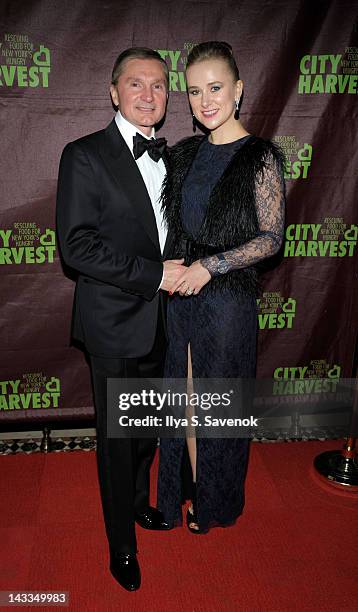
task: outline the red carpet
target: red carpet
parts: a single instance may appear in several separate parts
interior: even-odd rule
[[[70,592],[70,611],[176,612],[253,611],[276,612],[282,610],[343,611],[357,610],[358,579],[357,564],[357,519],[358,497],[338,495],[320,486],[313,477],[311,467],[313,459],[318,453],[339,447],[338,442],[303,442],[299,443],[252,444],[245,512],[234,527],[213,530],[206,536],[194,536],[184,528],[158,534],[138,529],[139,558],[142,570],[142,587],[137,593],[128,593],[119,587],[107,570],[107,545],[102,520],[94,452],[83,452],[5,456],[0,457],[0,531],[1,553],[0,590],[65,590]],[[156,464],[153,470],[153,486],[156,472]]]

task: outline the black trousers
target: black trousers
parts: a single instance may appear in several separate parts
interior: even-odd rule
[[[106,358],[90,355],[91,370],[96,416],[97,442],[97,464],[103,512],[109,546],[115,551],[128,554],[137,552],[135,528],[135,513],[145,511],[149,505],[149,475],[157,444],[157,439],[120,439],[107,437],[107,378],[131,378],[152,377],[159,378],[163,376],[166,341],[164,331],[161,306],[159,308],[158,323],[154,345],[150,353],[144,357],[136,358]]]

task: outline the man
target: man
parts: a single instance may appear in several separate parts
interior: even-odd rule
[[[169,528],[160,512],[149,506],[149,471],[156,447],[155,439],[107,439],[106,396],[107,377],[161,377],[165,350],[162,290],[168,291],[183,271],[182,260],[163,261],[166,235],[162,223],[159,196],[166,169],[162,156],[165,139],[153,140],[155,126],[164,117],[168,94],[168,68],[156,51],[144,48],[132,48],[123,52],[115,62],[110,90],[113,103],[118,109],[116,116],[107,128],[68,144],[62,155],[58,182],[57,221],[59,241],[64,262],[78,273],[74,304],[72,336],[84,344],[90,359],[96,414],[98,470],[103,510],[110,551],[110,570],[117,581],[129,591],[140,587],[140,571],[136,555],[135,521],[145,528],[161,530]]]

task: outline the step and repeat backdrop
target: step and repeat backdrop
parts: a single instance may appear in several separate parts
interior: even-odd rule
[[[312,388],[311,379],[328,378],[334,380],[351,376],[357,325],[357,183],[358,3],[345,1],[215,0],[145,0],[0,0],[0,123],[1,127],[0,274],[0,425],[7,421],[79,419],[94,415],[88,365],[80,348],[70,345],[70,325],[75,276],[71,271],[62,269],[55,229],[55,204],[59,159],[65,143],[106,126],[114,116],[108,91],[112,66],[118,54],[129,46],[148,46],[159,51],[170,69],[170,96],[166,120],[159,134],[172,143],[193,133],[184,73],[188,53],[194,44],[207,40],[225,40],[232,45],[245,87],[240,119],[249,132],[275,140],[286,154],[287,215],[285,243],[280,254],[268,262],[262,273],[262,290],[258,298],[259,347],[258,376],[275,379],[277,394],[320,392],[319,380]]]

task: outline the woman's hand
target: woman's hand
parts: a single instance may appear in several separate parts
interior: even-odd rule
[[[193,262],[179,278],[175,284],[170,288],[169,293],[171,295],[175,292],[179,292],[183,296],[197,295],[203,287],[211,280],[211,276],[207,269],[203,267],[199,260],[194,262]]]

